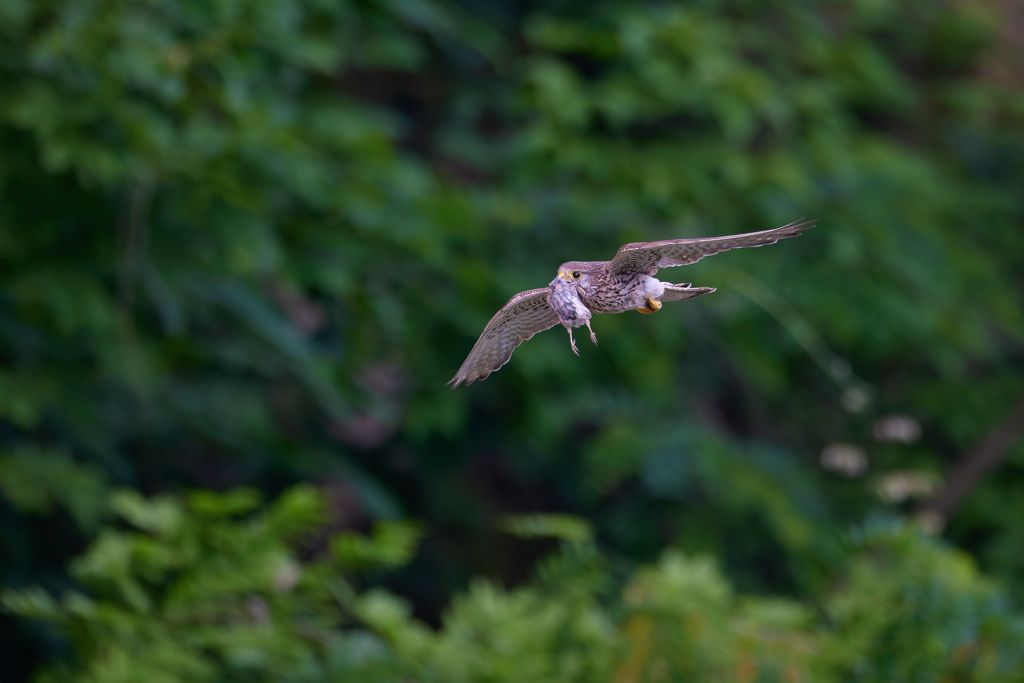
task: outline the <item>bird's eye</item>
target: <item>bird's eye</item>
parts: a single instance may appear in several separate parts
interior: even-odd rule
[[[571,277],[576,280],[580,279],[581,275],[580,271],[575,271],[571,273]]]

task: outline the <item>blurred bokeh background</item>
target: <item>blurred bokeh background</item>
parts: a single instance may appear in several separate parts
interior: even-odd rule
[[[1024,4],[1018,0],[660,0],[0,0],[0,681],[112,681],[1024,681],[1024,102]],[[491,315],[515,292],[547,284],[561,261],[609,259],[623,242],[742,233],[775,227],[806,216],[820,227],[772,246],[724,253],[669,275],[718,292],[650,315],[601,316],[577,359],[560,329],[536,336],[486,381],[453,391],[445,387]]]

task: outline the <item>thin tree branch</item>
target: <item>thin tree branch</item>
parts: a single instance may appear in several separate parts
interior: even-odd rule
[[[853,413],[860,413],[872,403],[875,391],[872,386],[855,375],[848,360],[835,352],[809,320],[804,317],[795,307],[766,285],[745,271],[729,267],[721,269],[729,274],[731,286],[775,318],[792,336],[826,375],[836,383],[842,393],[841,403],[846,410]]]
[[[127,194],[123,211],[118,226],[118,239],[121,251],[121,260],[118,279],[118,303],[122,310],[129,311],[133,305],[135,287],[143,265],[148,239],[148,215],[154,190],[154,178],[148,173],[133,183]]]
[[[1010,448],[1024,429],[1024,397],[1022,397],[1003,420],[957,464],[950,475],[944,488],[922,507],[921,515],[930,518],[930,524],[941,529],[951,517],[961,501],[979,482],[983,477],[998,466]]]

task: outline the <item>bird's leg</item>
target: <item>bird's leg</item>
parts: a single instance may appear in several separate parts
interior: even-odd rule
[[[586,325],[590,333],[590,337],[594,345],[598,344],[596,335],[592,329],[590,324],[590,320],[586,320]]]
[[[641,308],[635,309],[639,312],[643,314],[649,314],[659,310],[662,308],[662,303],[656,299],[649,297],[647,300],[648,308]]]
[[[574,340],[571,327],[567,327],[570,338],[571,347],[575,354],[579,357],[579,353]]]

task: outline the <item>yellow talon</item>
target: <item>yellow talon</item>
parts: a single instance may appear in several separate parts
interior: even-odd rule
[[[662,303],[654,298],[647,298],[648,308],[642,308],[634,309],[643,314],[649,314],[659,310],[662,308]]]

